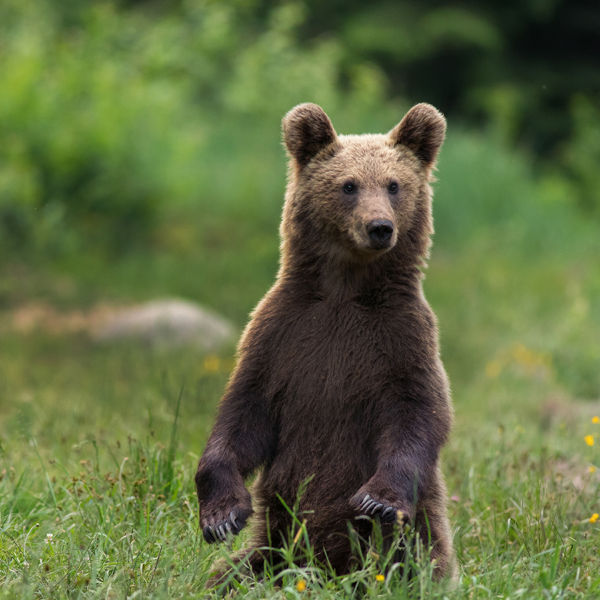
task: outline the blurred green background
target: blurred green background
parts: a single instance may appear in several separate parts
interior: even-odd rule
[[[583,598],[600,592],[600,581],[558,567],[551,556],[570,556],[586,572],[597,555],[597,545],[581,526],[598,507],[597,451],[583,443],[584,434],[595,434],[589,419],[600,412],[600,52],[600,9],[596,0],[547,0],[460,2],[203,0],[155,1],[2,0],[0,10],[0,514],[11,536],[0,537],[0,562],[8,595],[49,597],[51,589],[70,597],[87,590],[99,597],[116,583],[129,593],[162,589],[187,597],[207,571],[208,549],[187,558],[198,546],[192,475],[232,363],[233,347],[208,358],[188,349],[159,354],[141,348],[99,347],[63,322],[99,305],[120,305],[169,295],[198,302],[226,316],[241,330],[249,313],[273,281],[278,261],[278,228],[285,185],[285,156],[280,140],[280,117],[297,102],[321,103],[340,133],[386,132],[393,127],[412,104],[426,100],[448,116],[448,136],[441,153],[434,199],[435,238],[424,290],[439,318],[444,361],[452,382],[457,415],[455,432],[445,455],[451,503],[465,597],[479,597],[483,583],[508,595],[522,589],[573,590]],[[122,530],[134,531],[148,568],[131,574]],[[18,327],[19,310],[30,308],[51,315],[36,328]],[[58,504],[78,524],[62,547],[43,537],[69,525]],[[126,498],[138,498],[108,527],[109,497],[122,507]],[[79,471],[118,469],[93,484]],[[550,511],[553,530],[538,536],[540,519]],[[95,547],[93,569],[82,548]],[[513,577],[507,580],[503,570],[514,558]],[[75,574],[71,556],[85,565]],[[122,483],[127,459],[131,478]],[[175,436],[170,428],[181,409]]]
[[[325,106],[339,132],[388,131],[414,102],[430,101],[449,117],[449,135],[441,156],[435,202],[436,237],[432,268],[428,292],[443,316],[441,320],[448,360],[469,372],[483,357],[479,343],[492,344],[483,331],[495,325],[493,347],[501,347],[505,337],[534,341],[552,354],[558,373],[577,395],[599,396],[598,348],[581,349],[578,338],[598,335],[597,223],[600,216],[600,60],[596,45],[600,11],[593,1],[530,0],[510,7],[497,2],[353,2],[183,1],[61,2],[49,0],[5,0],[0,6],[0,308],[39,298],[61,306],[85,306],[100,300],[133,300],[168,294],[196,300],[220,310],[240,326],[275,276],[278,250],[277,230],[285,181],[285,159],[280,143],[280,117],[297,102],[313,101]],[[578,334],[568,317],[572,303],[580,303]],[[561,332],[552,343],[544,341],[553,325]],[[469,330],[462,320],[482,319]]]

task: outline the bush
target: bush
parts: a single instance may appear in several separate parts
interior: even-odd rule
[[[53,25],[49,9],[34,11],[26,1],[20,19],[7,41],[8,51],[0,69],[3,93],[0,103],[0,227],[4,243],[20,248],[27,245],[46,250],[72,250],[89,241],[101,241],[109,246],[122,247],[148,234],[156,217],[158,204],[168,197],[169,187],[161,168],[162,158],[176,142],[168,123],[181,116],[182,101],[167,85],[146,80],[143,72],[125,59],[128,53],[119,49],[117,42],[122,40],[125,29],[119,31],[119,17],[112,10],[102,7],[89,13],[82,29],[68,36]]]
[[[574,124],[574,133],[563,150],[564,161],[566,165],[580,205],[586,212],[600,214],[600,173],[598,167],[600,163],[600,137],[598,133],[598,123],[600,123],[600,110],[589,98],[583,95],[579,95],[573,99],[571,110]]]

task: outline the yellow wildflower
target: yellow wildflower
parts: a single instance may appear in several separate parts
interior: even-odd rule
[[[499,376],[502,370],[502,364],[499,360],[495,359],[486,364],[485,369],[486,378],[487,377],[491,379],[495,378]]]
[[[589,519],[590,523],[595,523],[600,517],[600,515],[597,513],[593,513],[591,517]]]
[[[587,435],[584,437],[585,443],[589,446],[593,446],[594,444],[594,436],[592,435]]]
[[[307,584],[306,586],[306,581],[302,579],[301,579],[297,582],[296,587],[297,591],[299,592],[303,592],[306,590]]]
[[[377,574],[375,577],[376,581],[380,582],[384,582],[385,580],[385,576],[382,574]]]
[[[220,367],[220,360],[218,356],[213,355],[209,355],[205,357],[203,363],[203,367],[206,372],[213,373],[218,371]]]
[[[592,419],[592,423],[596,424],[600,423],[600,417],[598,416],[594,416]]]
[[[590,465],[588,468],[588,471],[591,473],[595,473],[596,471],[596,467],[594,465]]]

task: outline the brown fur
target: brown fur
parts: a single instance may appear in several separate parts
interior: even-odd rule
[[[452,417],[447,379],[439,356],[436,320],[423,294],[421,269],[427,257],[432,229],[430,179],[445,132],[445,118],[429,104],[416,105],[388,135],[337,136],[327,115],[313,103],[296,106],[283,120],[284,141],[290,156],[289,178],[281,227],[281,265],[275,284],[257,306],[239,344],[239,360],[220,405],[217,419],[196,474],[201,524],[209,542],[224,536],[226,528],[238,532],[253,509],[243,480],[259,467],[263,467],[254,489],[256,514],[254,547],[279,546],[291,531],[292,521],[277,496],[293,507],[300,485],[312,476],[298,505],[313,547],[339,572],[347,572],[355,561],[348,539],[348,522],[353,523],[361,536],[368,538],[372,522],[360,518],[366,493],[376,502],[367,507],[382,518],[392,510],[400,510],[426,542],[430,540],[437,576],[452,574],[454,559],[445,505],[446,495],[438,454],[449,433]],[[381,218],[394,229],[385,248],[374,247],[366,226]],[[264,556],[254,552],[253,568],[259,569]],[[389,534],[393,525],[383,522],[383,534]]]

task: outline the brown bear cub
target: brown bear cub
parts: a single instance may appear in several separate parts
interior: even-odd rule
[[[327,114],[316,104],[301,104],[283,118],[283,139],[289,155],[289,176],[281,227],[281,262],[276,282],[254,311],[239,344],[239,359],[220,405],[216,423],[199,464],[196,481],[204,539],[213,543],[239,532],[254,509],[243,480],[262,467],[254,487],[255,534],[252,546],[243,556],[255,573],[262,573],[265,560],[276,562],[278,556],[263,549],[281,547],[299,529],[286,508],[296,506],[317,556],[341,574],[357,564],[356,547],[350,542],[349,523],[363,540],[368,540],[374,520],[379,520],[384,538],[393,534],[394,523],[401,515],[430,548],[436,578],[453,574],[454,558],[446,508],[446,493],[438,455],[449,434],[452,418],[448,381],[439,355],[436,319],[423,294],[421,270],[428,255],[432,228],[430,180],[446,127],[444,116],[428,104],[415,105],[387,135],[337,135]],[[297,504],[299,487],[307,484]]]

